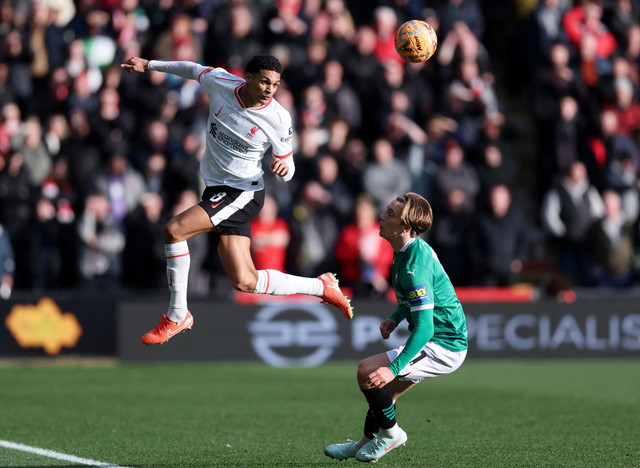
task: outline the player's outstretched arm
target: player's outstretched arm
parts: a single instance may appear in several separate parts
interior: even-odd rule
[[[124,62],[120,67],[129,72],[134,71],[140,73],[144,73],[146,70],[147,72],[149,60],[139,57],[131,57]]]

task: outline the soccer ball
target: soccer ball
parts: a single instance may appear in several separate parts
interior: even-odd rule
[[[395,40],[395,47],[398,54],[405,60],[409,62],[422,62],[428,60],[436,51],[438,41],[436,32],[429,24],[424,21],[418,20],[410,20],[401,25],[396,31]]]

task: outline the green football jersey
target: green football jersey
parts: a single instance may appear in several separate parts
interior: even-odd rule
[[[422,238],[417,238],[403,251],[394,253],[392,269],[392,284],[399,304],[391,318],[399,323],[405,318],[408,322],[411,333],[402,351],[389,367],[395,375],[412,360],[429,341],[433,342],[451,351],[462,351],[468,348],[465,315],[449,278],[432,248]]]

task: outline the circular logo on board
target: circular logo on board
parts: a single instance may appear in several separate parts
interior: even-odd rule
[[[335,319],[326,306],[312,303],[280,303],[263,307],[256,315],[255,319],[248,324],[248,330],[252,336],[251,341],[253,347],[258,356],[265,362],[274,367],[300,366],[311,367],[319,365],[326,361],[340,343],[341,339],[338,333],[338,326]]]

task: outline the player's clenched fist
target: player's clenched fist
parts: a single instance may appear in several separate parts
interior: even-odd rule
[[[284,177],[288,174],[289,170],[289,168],[287,164],[283,161],[278,159],[276,159],[270,164],[270,168],[273,173],[282,177]]]
[[[397,325],[396,321],[391,319],[387,319],[380,324],[380,330],[382,338],[386,340],[395,329]]]

